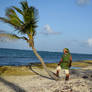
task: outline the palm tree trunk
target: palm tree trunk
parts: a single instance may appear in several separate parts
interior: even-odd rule
[[[34,53],[40,61],[43,67],[50,77],[56,80],[58,80],[58,76],[57,78],[56,75],[52,72],[47,69],[47,67],[42,58],[38,53],[34,47],[33,45],[32,48],[32,49]]]
[[[29,45],[31,46],[34,53],[40,61],[43,67],[50,77],[56,80],[58,80],[58,76],[57,78],[56,76],[53,72],[49,71],[41,56],[40,56],[34,47],[34,42],[32,34],[28,35],[30,40],[29,41]]]

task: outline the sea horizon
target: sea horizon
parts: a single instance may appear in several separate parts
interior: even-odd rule
[[[40,62],[33,52],[32,50],[24,50],[14,49],[0,48],[0,63],[1,67],[3,65],[28,65],[30,63],[40,63]],[[42,51],[38,51],[39,54],[43,59],[45,63],[58,63],[60,60],[63,53],[61,52],[56,52]],[[92,54],[79,54],[71,53],[73,61],[73,62],[78,61],[79,62],[85,60],[92,60]]]
[[[8,49],[13,50],[19,50],[28,51],[32,51],[32,49],[22,49],[18,48],[20,49],[16,48],[0,48],[1,49],[6,49],[10,50]],[[41,52],[39,51],[44,52],[53,52],[51,53],[55,52],[60,53],[64,53],[61,51],[53,51],[41,50],[37,50],[37,52]],[[71,54],[83,54],[86,55],[84,54],[92,55],[91,53],[81,53],[75,52],[71,52]]]

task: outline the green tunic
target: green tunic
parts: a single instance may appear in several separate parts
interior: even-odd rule
[[[71,54],[69,53],[65,53],[67,54],[63,54],[62,57],[62,61],[60,65],[62,69],[69,69],[70,62],[70,58]]]

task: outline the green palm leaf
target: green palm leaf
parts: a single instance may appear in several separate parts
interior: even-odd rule
[[[18,25],[24,24],[22,23],[24,22],[20,20],[20,19],[13,8],[8,8],[6,11],[6,15],[8,18],[10,20],[15,22],[15,20],[17,24],[18,22]]]
[[[21,38],[14,34],[5,33],[1,33],[0,35],[0,39],[1,37],[5,37],[11,39],[19,39]]]
[[[11,8],[13,8],[19,13],[23,15],[23,11],[20,9],[14,6]]]
[[[20,3],[22,7],[23,12],[24,11],[25,13],[25,9],[26,11],[29,7],[27,1],[23,1]]]
[[[19,25],[16,23],[15,22],[17,21],[9,20],[6,18],[0,17],[0,21],[1,19],[2,21],[11,25],[15,28],[18,29],[20,29],[20,25]]]
[[[6,12],[6,18],[0,17],[0,21],[1,19],[2,21],[11,25],[16,29],[22,34],[28,34],[26,35],[32,34],[30,35],[34,36],[36,32],[35,28],[36,30],[38,19],[38,10],[34,7],[33,6],[29,7],[27,1],[24,1],[20,3],[22,7],[22,9],[16,8],[18,7],[12,6],[12,7],[7,9]],[[23,19],[23,22],[16,13],[16,11],[22,15]]]
[[[0,33],[0,38],[7,38],[9,40],[13,40],[17,39],[15,40],[22,39],[27,41],[29,40],[25,37],[20,37],[14,34],[4,33]]]

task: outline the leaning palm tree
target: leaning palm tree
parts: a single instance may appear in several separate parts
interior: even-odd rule
[[[26,41],[32,49],[34,53],[40,61],[42,63],[43,67],[47,72],[49,75],[50,76],[54,79],[58,79],[57,78],[53,73],[48,70],[43,60],[36,50],[34,46],[34,37],[36,34],[36,30],[38,19],[38,11],[35,7],[31,6],[29,8],[27,1],[23,1],[19,3],[21,4],[21,9],[17,7],[13,6],[12,7],[7,9],[6,12],[6,17],[4,18],[5,17],[0,17],[0,20],[11,25],[12,26],[16,29],[16,32],[17,30],[19,34],[20,33],[26,36],[19,37],[19,36],[15,34],[5,33],[0,33],[0,37],[6,37],[10,39],[12,38],[13,39],[21,39],[26,40]],[[18,17],[18,16],[16,12],[18,12],[21,16],[22,14],[22,19]]]

